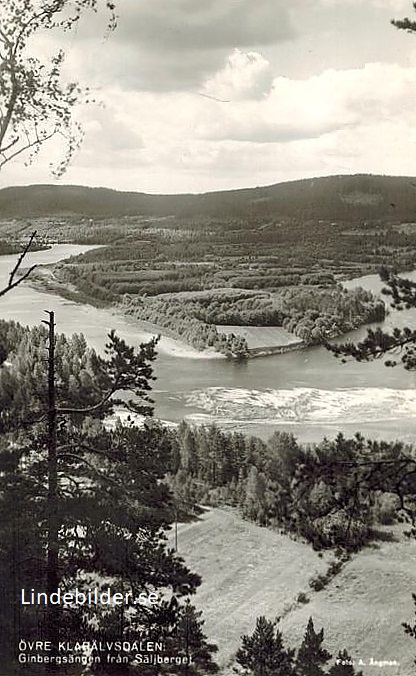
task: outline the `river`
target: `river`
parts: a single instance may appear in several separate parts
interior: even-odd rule
[[[216,422],[227,429],[237,430],[267,438],[276,430],[291,431],[302,441],[318,441],[325,435],[331,437],[340,431],[350,436],[357,431],[371,438],[402,439],[411,442],[416,438],[416,375],[399,368],[386,368],[381,361],[365,364],[350,362],[343,365],[322,347],[314,347],[301,351],[238,362],[228,361],[222,358],[201,358],[198,353],[185,345],[167,338],[162,338],[155,370],[154,396],[157,416],[166,421],[177,422],[184,418],[192,422]],[[109,310],[74,303],[47,292],[42,292],[25,283],[0,299],[0,317],[15,320],[28,325],[35,325],[45,318],[44,309],[56,312],[57,331],[66,333],[83,332],[90,345],[101,352],[106,341],[106,335],[112,327],[131,344],[138,344],[152,335],[143,323],[114,313]],[[92,247],[73,245],[54,245],[50,250],[31,253],[26,265],[34,263],[51,263],[85,251]],[[390,313],[383,325],[416,325],[416,310]],[[371,275],[345,283],[348,287],[360,285],[378,292],[381,286],[377,276]],[[14,256],[0,256],[0,283],[4,283],[16,260]],[[362,329],[348,336],[355,340],[364,335],[366,330]],[[409,273],[409,277],[416,279],[416,273]]]

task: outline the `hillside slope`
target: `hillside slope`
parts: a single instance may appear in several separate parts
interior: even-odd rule
[[[102,188],[90,188],[78,186],[37,185],[0,189],[0,218],[24,218],[73,216],[96,217],[119,217],[131,215],[194,217],[207,217],[225,219],[257,219],[264,220],[270,217],[355,221],[368,219],[386,222],[393,220],[414,220],[416,213],[416,179],[411,177],[397,177],[366,175],[345,175],[293,181],[264,187],[189,195],[148,195],[143,193],[123,192]]]
[[[416,643],[404,634],[400,623],[413,620],[412,590],[416,591],[416,542],[401,538],[396,542],[383,542],[356,555],[323,591],[313,593],[308,584],[310,578],[325,571],[332,556],[326,553],[322,559],[308,546],[241,519],[234,510],[210,509],[196,522],[178,525],[178,549],[188,565],[202,576],[203,582],[194,601],[204,612],[206,634],[219,646],[218,660],[225,674],[232,673],[230,663],[244,633],[252,633],[257,615],[265,614],[270,619],[283,615],[281,626],[287,645],[298,646],[303,636],[308,619],[312,614],[317,628],[325,627],[325,645],[335,655],[340,648],[346,648],[355,659],[398,660],[399,667],[361,667],[365,676],[382,672],[384,676],[410,676],[414,672],[413,657],[416,652]],[[303,590],[311,600],[305,605],[296,603],[297,596]]]

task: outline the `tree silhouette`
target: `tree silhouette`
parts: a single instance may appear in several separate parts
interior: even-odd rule
[[[416,31],[416,21],[410,19],[407,17],[400,20],[392,19],[391,22],[396,28],[406,30],[411,33]],[[412,2],[413,8],[416,12],[416,2]]]
[[[324,631],[322,628],[319,632],[315,632],[314,625],[312,617],[310,616],[303,641],[298,651],[295,663],[295,668],[294,672],[296,676],[325,676],[325,671],[321,668],[330,660],[331,655],[326,649],[321,646],[324,638]]]
[[[58,177],[65,171],[82,138],[82,131],[79,124],[73,122],[73,108],[86,94],[76,82],[64,83],[62,75],[65,52],[61,47],[49,58],[40,59],[32,54],[33,38],[47,31],[56,35],[59,43],[59,32],[75,29],[86,10],[96,10],[102,5],[106,6],[109,12],[108,28],[112,30],[116,23],[114,0],[46,0],[42,2],[35,0],[3,0],[0,22],[0,168],[20,155],[27,155],[30,162],[44,143],[57,135],[65,141],[66,149],[64,157],[55,167],[54,172]]]
[[[173,669],[174,673],[186,674],[189,676],[204,676],[217,673],[219,669],[217,665],[213,660],[212,654],[217,651],[217,646],[206,641],[203,631],[204,622],[202,618],[202,611],[197,611],[193,605],[187,600],[179,611],[179,617],[175,625],[174,635],[171,639],[173,653],[178,645],[180,645],[186,656],[191,658],[191,662],[180,665]],[[166,649],[169,647],[170,643],[168,638]]]
[[[362,670],[361,672],[355,672],[352,659],[348,653],[345,649],[338,653],[335,664],[331,667],[328,673],[328,676],[363,676]]]
[[[64,83],[62,73],[66,53],[61,47],[49,58],[40,59],[31,54],[33,38],[49,30],[59,39],[58,34],[76,28],[86,11],[95,11],[103,4],[109,12],[108,31],[116,27],[115,0],[46,0],[42,3],[35,0],[2,0],[0,19],[0,172],[5,165],[21,155],[26,157],[28,163],[33,161],[43,144],[55,137],[62,139],[66,149],[63,156],[53,169],[54,176],[62,176],[83,139],[82,129],[79,123],[73,121],[73,110],[77,103],[87,99],[89,92],[83,89],[75,82]],[[0,290],[0,298],[27,279],[34,269],[34,265],[22,272],[22,265],[33,242],[36,233],[32,233],[9,276],[8,284]]]
[[[294,651],[290,649],[285,649],[281,632],[276,627],[278,621],[269,621],[263,616],[257,617],[255,630],[251,636],[246,635],[242,636],[242,647],[236,652],[236,661],[245,669],[245,673],[255,676],[291,676],[293,673],[293,665]]]
[[[407,327],[402,329],[395,328],[391,331],[385,331],[380,328],[367,330],[367,335],[363,340],[357,343],[350,342],[334,344],[325,343],[327,348],[344,362],[350,357],[359,362],[364,362],[382,358],[389,354],[400,358],[401,365],[407,370],[416,370],[416,331]],[[380,279],[385,282],[386,286],[382,291],[383,294],[390,297],[392,307],[397,310],[416,308],[416,283],[410,280],[402,278],[385,268],[380,269]],[[390,367],[398,366],[397,358],[385,360],[385,366]]]
[[[170,458],[163,427],[152,421],[153,408],[150,393],[156,341],[144,344],[134,351],[111,331],[105,358],[99,357],[78,337],[68,340],[50,333],[53,314],[48,323],[49,334],[43,327],[30,330],[16,327],[11,333],[8,355],[10,366],[0,368],[1,433],[0,442],[0,621],[2,628],[0,673],[11,675],[18,636],[35,641],[40,635],[51,641],[53,653],[59,640],[121,640],[145,632],[167,642],[177,653],[184,650],[178,628],[185,615],[191,632],[189,650],[196,664],[216,666],[209,658],[214,648],[205,642],[199,615],[192,615],[192,607],[180,601],[194,592],[200,580],[167,545],[165,531],[173,520],[172,496],[163,481]],[[64,593],[78,589],[82,594],[91,587],[110,588],[117,594],[130,593],[130,603],[123,605],[20,606],[19,599],[20,589],[51,593],[59,589]],[[113,411],[115,405],[126,407],[130,413],[148,416],[142,429],[130,423],[109,429],[102,419]],[[155,606],[134,603],[140,592],[157,593],[159,601]],[[45,360],[46,341],[49,345],[49,357]],[[125,673],[136,673],[132,664]]]

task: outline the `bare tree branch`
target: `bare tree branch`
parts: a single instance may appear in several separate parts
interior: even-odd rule
[[[30,249],[36,235],[36,230],[31,235],[28,242],[25,246],[22,252],[18,258],[16,264],[10,273],[9,278],[8,284],[0,291],[0,297],[3,296],[14,288],[21,284],[24,280],[28,278],[29,276],[37,266],[35,265],[31,266],[28,270],[17,279],[15,279],[17,273],[21,270],[21,266]]]

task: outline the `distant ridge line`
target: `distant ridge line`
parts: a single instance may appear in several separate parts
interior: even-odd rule
[[[195,194],[159,195],[128,191],[120,191],[108,188],[73,185],[51,185],[45,184],[0,188],[0,218],[15,219],[74,217],[107,218],[134,216],[150,217],[171,216],[178,218],[214,218],[224,220],[243,219],[257,221],[272,219],[343,220],[375,220],[385,222],[416,219],[416,177],[357,174],[308,178],[257,187]]]

